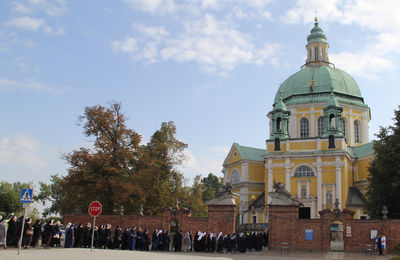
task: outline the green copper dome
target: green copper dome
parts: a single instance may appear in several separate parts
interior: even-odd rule
[[[318,20],[316,20],[314,24],[314,28],[311,31],[310,35],[308,35],[307,39],[308,43],[315,42],[323,42],[327,43],[327,38],[323,31],[319,26]]]
[[[286,105],[295,104],[299,104],[321,102],[329,101],[331,92],[335,94],[339,101],[359,105],[365,105],[359,88],[356,82],[349,74],[342,70],[323,65],[320,66],[306,66],[302,69],[285,80],[280,86],[277,92],[274,100],[274,104],[279,103],[281,97]]]

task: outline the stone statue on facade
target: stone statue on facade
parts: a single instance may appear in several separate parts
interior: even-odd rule
[[[219,197],[223,195],[229,193],[227,194],[232,193],[232,186],[230,182],[227,182],[225,185],[221,186],[217,192],[216,193],[216,197]]]
[[[275,191],[275,192],[285,195],[289,197],[291,197],[290,193],[287,191],[285,185],[280,182],[276,182],[274,179],[273,183],[273,187]]]

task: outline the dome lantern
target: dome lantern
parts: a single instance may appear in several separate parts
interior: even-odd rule
[[[328,51],[329,45],[327,41],[327,38],[323,30],[319,26],[318,18],[316,16],[315,19],[314,26],[310,33],[307,37],[307,46],[306,44],[307,53],[306,66],[327,65],[329,64]]]

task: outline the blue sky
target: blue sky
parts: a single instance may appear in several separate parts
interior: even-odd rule
[[[14,0],[0,2],[0,163],[1,181],[48,181],[50,175],[57,173],[65,176],[68,165],[60,158],[62,154],[91,143],[82,135],[82,128],[76,124],[85,106],[106,105],[113,101],[122,102],[124,113],[129,116],[128,126],[142,134],[144,143],[158,129],[163,121],[175,121],[180,139],[189,145],[187,150],[188,160],[182,170],[190,181],[197,174],[205,175],[212,172],[221,176],[222,162],[233,142],[264,149],[268,130],[267,114],[272,108],[272,102],[279,85],[304,64],[306,38],[313,26],[314,11],[317,10],[320,23],[328,38],[330,61],[353,76],[358,83],[365,101],[371,107],[370,138],[383,126],[392,125],[393,111],[399,104],[400,19],[397,13],[400,8],[400,1],[344,0],[319,1],[235,0],[81,0]]]

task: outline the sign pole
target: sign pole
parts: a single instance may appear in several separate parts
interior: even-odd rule
[[[20,255],[21,248],[23,237],[24,231],[25,219],[27,204],[25,204],[23,205],[24,209],[24,212],[22,226],[21,233],[19,241],[18,254],[16,255]]]
[[[94,219],[92,229],[92,236],[91,247],[91,251],[93,251],[94,237],[95,226],[96,220],[96,216],[94,216]]]

